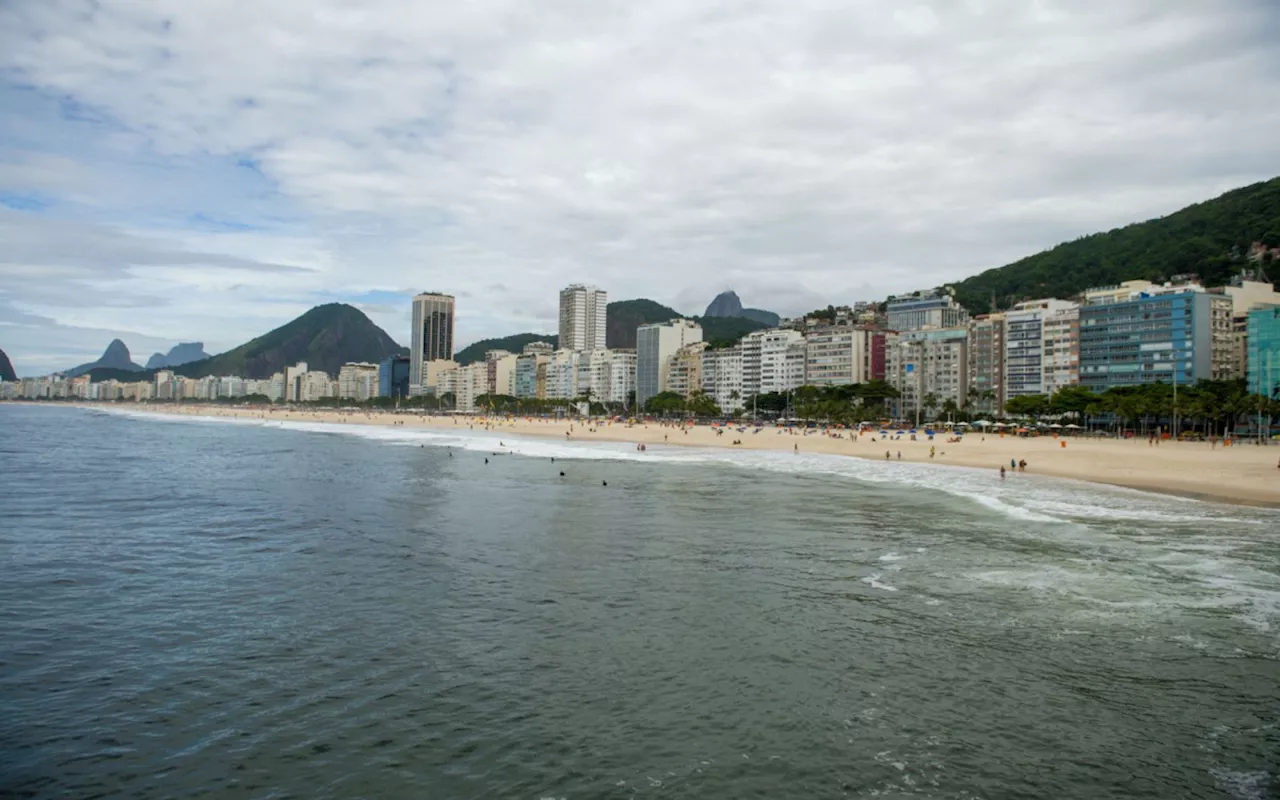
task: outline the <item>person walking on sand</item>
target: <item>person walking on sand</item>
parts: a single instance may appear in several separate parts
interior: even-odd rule
[[[886,460],[890,460],[891,458],[891,453],[890,451],[886,451]]]
[[[902,453],[903,452],[899,451],[897,453],[897,460],[902,460]]]
[[[935,448],[931,445],[930,452],[930,459],[934,458],[935,452]]]
[[[1000,478],[1003,482],[1006,476],[1006,470],[1002,464],[999,470]]]
[[[794,445],[793,444],[793,449],[796,454],[798,454],[798,443]]]

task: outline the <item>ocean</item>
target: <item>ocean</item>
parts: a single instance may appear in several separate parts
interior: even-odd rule
[[[160,417],[130,412],[0,405],[0,797],[487,798],[1280,798],[1280,514],[1034,476],[813,455],[522,440],[504,434]]]

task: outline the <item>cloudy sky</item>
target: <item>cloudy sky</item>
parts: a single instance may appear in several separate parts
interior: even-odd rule
[[[181,340],[203,340],[210,353],[228,349],[324,301],[356,303],[400,342],[408,341],[408,297],[419,290],[445,290],[458,296],[459,342],[526,330],[553,331],[557,290],[569,282],[597,282],[615,299],[646,297],[698,314],[719,290],[735,287],[746,303],[788,314],[958,279],[1082,234],[1144,219],[1280,172],[1280,5],[1274,0],[907,0],[830,3],[804,0],[573,0],[438,2],[314,0],[18,0],[0,3],[0,344],[22,374],[36,374],[94,359],[114,335],[125,339],[138,361]]]

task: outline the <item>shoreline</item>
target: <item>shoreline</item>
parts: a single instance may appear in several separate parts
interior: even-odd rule
[[[406,429],[490,431],[573,441],[625,442],[645,445],[804,452],[880,460],[888,450],[891,460],[993,470],[1026,459],[1029,473],[1177,496],[1193,500],[1280,509],[1280,447],[1245,444],[1211,447],[1208,443],[1166,441],[1155,447],[1140,439],[1123,440],[1070,437],[1061,440],[1050,436],[1020,438],[1010,435],[969,433],[958,442],[948,442],[944,433],[932,440],[884,439],[871,431],[853,439],[849,430],[839,431],[841,438],[824,435],[822,429],[792,430],[766,427],[756,434],[751,426],[741,433],[736,426],[719,435],[709,426],[682,427],[671,423],[584,423],[580,421],[474,415],[435,416],[368,410],[350,411],[292,408],[250,409],[214,405],[166,406],[141,404],[17,403],[30,406],[129,410],[151,414],[385,426],[398,423]]]

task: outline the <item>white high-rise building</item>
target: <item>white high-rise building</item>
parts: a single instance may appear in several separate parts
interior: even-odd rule
[[[635,388],[635,376],[636,354],[631,350],[616,349],[612,350],[597,350],[582,353],[578,360],[577,385],[577,396],[584,396],[589,389],[592,402],[615,404],[626,404]]]
[[[667,322],[640,326],[637,330],[636,405],[642,409],[650,398],[666,390],[666,368],[668,360],[682,347],[703,340],[701,326],[692,320],[678,319]]]
[[[560,294],[559,319],[559,349],[580,351],[603,350],[606,346],[607,293],[597,287],[576,284],[563,289]]]
[[[1078,382],[1078,351],[1079,305],[1073,302],[1055,299],[1042,299],[1020,303],[1005,314],[1005,357],[1004,386],[1006,399],[1029,395],[1048,394],[1064,385]]]
[[[791,391],[804,383],[805,363],[805,342],[803,334],[795,330],[781,329],[771,329],[751,332],[742,341],[742,392],[748,398],[758,394]]]
[[[732,346],[705,350],[702,354],[702,391],[712,398],[716,404],[727,414],[744,407],[745,399],[743,389],[743,353],[741,343],[737,343]]]
[[[451,295],[436,293],[424,293],[413,297],[410,366],[410,394],[422,393],[424,364],[433,361],[449,361],[453,359],[454,336],[454,317],[455,301]]]

